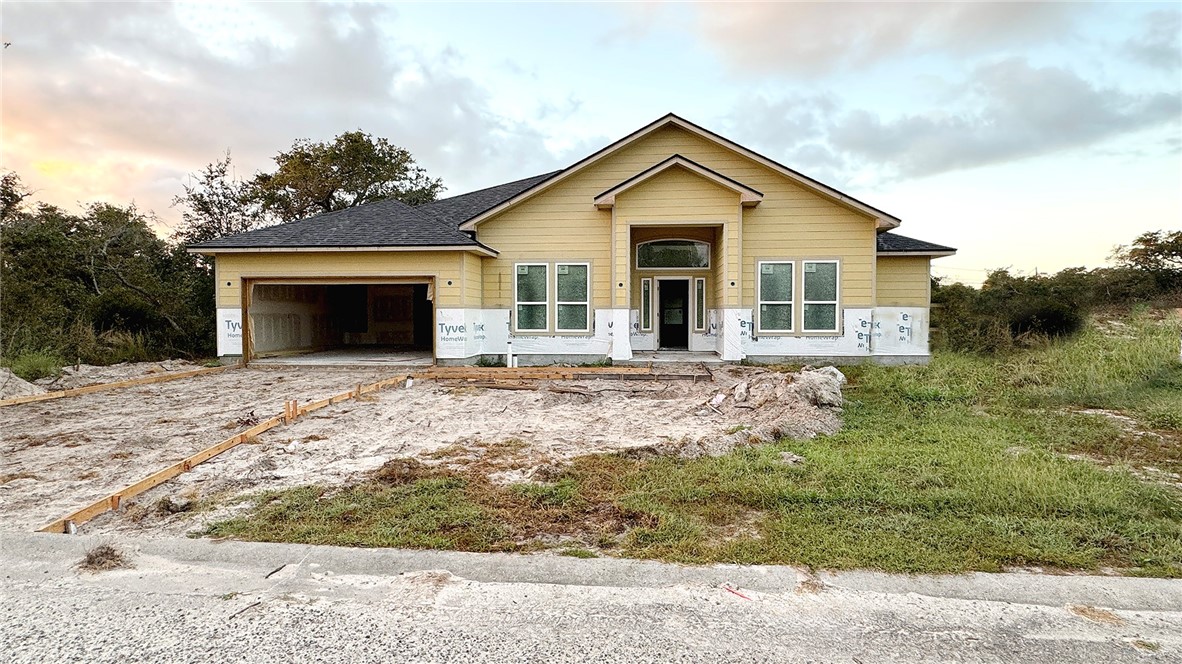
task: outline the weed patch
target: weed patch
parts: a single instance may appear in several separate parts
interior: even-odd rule
[[[102,544],[88,550],[84,558],[76,565],[82,570],[94,572],[108,571],[121,568],[128,568],[132,566],[128,558],[117,548],[109,544]]]

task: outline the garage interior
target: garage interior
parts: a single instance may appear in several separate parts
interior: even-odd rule
[[[433,360],[433,296],[431,283],[268,283],[251,283],[248,304],[249,361],[272,363],[315,364],[323,363],[404,364],[431,364]]]

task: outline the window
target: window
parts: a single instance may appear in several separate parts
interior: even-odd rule
[[[515,272],[516,319],[516,330],[547,330],[548,323],[547,264],[517,264]]]
[[[557,289],[557,322],[556,329],[560,331],[587,331],[589,327],[589,264],[556,264]]]
[[[641,280],[640,317],[641,331],[652,331],[652,278],[646,278]]]
[[[706,328],[706,299],[705,295],[706,291],[705,282],[705,278],[695,278],[695,331],[704,331]]]
[[[657,240],[638,244],[637,249],[636,264],[638,269],[666,269],[670,268],[691,269],[702,269],[709,268],[710,260],[710,245],[704,242],[689,240]]]
[[[837,312],[838,308],[838,285],[839,271],[837,261],[804,261],[802,270],[803,292],[803,331],[812,331],[836,332],[838,328]]]
[[[761,332],[791,332],[793,328],[793,280],[794,262],[759,262],[758,267],[758,303],[759,307],[758,328]]]

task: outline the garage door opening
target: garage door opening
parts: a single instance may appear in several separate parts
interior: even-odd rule
[[[429,364],[433,361],[434,317],[431,285],[427,283],[257,283],[247,286],[251,289],[248,308],[249,360],[268,362],[309,363],[406,363]]]

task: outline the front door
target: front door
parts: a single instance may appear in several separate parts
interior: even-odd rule
[[[658,279],[659,348],[663,350],[688,350],[689,320],[689,279]]]

